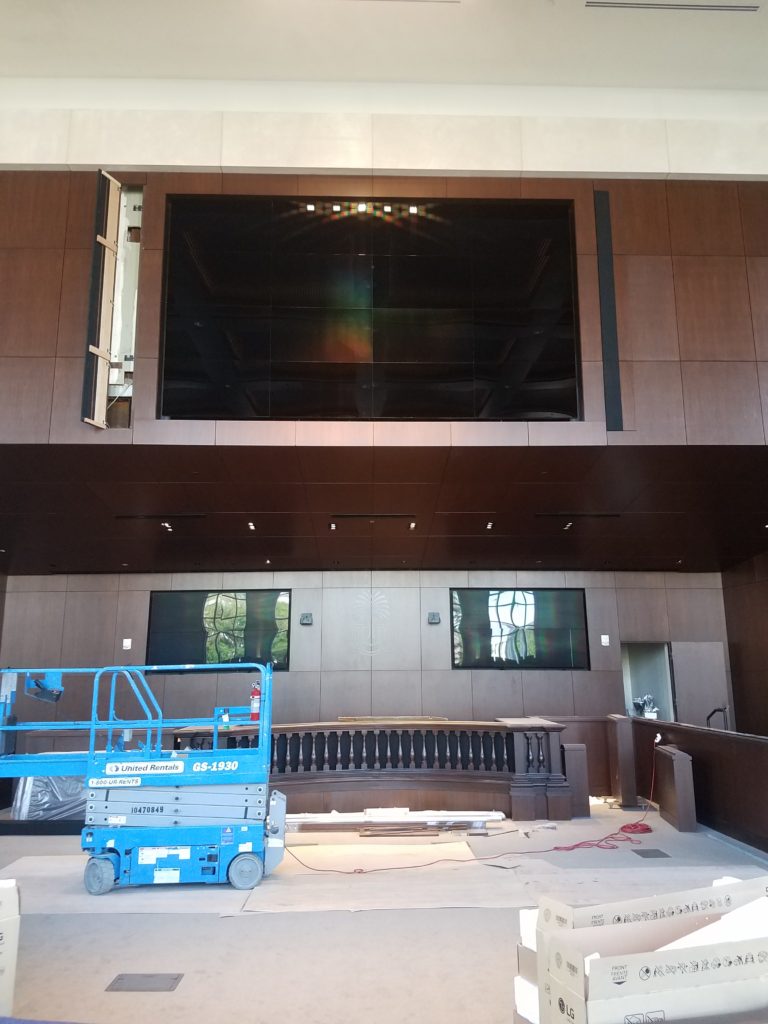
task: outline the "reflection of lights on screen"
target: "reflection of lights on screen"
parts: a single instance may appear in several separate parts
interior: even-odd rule
[[[315,210],[315,205],[311,203],[307,203],[309,204],[306,204],[306,208],[307,212],[314,212]]]
[[[494,525],[493,521],[488,521],[486,524],[486,530],[492,530]]]

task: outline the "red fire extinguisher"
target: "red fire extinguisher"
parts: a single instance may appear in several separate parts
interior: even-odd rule
[[[260,717],[260,709],[261,691],[260,682],[256,682],[252,683],[250,695],[250,720],[253,722],[258,722]]]

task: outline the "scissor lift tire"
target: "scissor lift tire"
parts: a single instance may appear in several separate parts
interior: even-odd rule
[[[87,891],[93,895],[104,894],[112,889],[115,883],[115,876],[113,864],[109,858],[99,857],[90,857],[84,871],[84,884]]]
[[[233,888],[240,890],[249,890],[255,888],[260,882],[263,876],[264,869],[262,860],[256,855],[251,853],[243,853],[238,855],[231,861],[227,873],[228,881]]]

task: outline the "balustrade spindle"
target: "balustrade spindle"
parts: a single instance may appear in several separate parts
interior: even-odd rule
[[[300,737],[298,733],[292,733],[290,737],[289,744],[290,771],[293,773],[299,771],[300,741]]]
[[[468,731],[462,730],[459,735],[459,747],[462,770],[468,770],[470,762],[470,739]]]
[[[449,762],[451,769],[458,769],[458,735],[455,730],[450,730],[448,734],[448,740]]]
[[[404,767],[410,768],[414,768],[413,755],[413,747],[411,734],[409,730],[403,730],[401,734],[401,741],[402,763]]]
[[[362,731],[355,731],[352,735],[352,751],[354,768],[359,770],[362,766],[363,762],[363,755],[364,737]]]
[[[288,737],[286,734],[282,734],[277,737],[276,750],[277,769],[279,773],[285,773],[288,749]]]
[[[494,764],[494,755],[493,744],[490,732],[483,731],[481,739],[484,767],[486,771],[492,771]]]
[[[376,765],[376,737],[373,730],[368,730],[365,734],[365,764],[368,769],[373,769]]]
[[[534,762],[531,739],[531,734],[525,732],[526,750],[526,771],[530,773]]]
[[[476,771],[480,770],[482,766],[481,759],[481,739],[479,735],[476,731],[472,731],[470,737],[472,768]]]
[[[389,757],[389,736],[386,730],[384,729],[378,731],[377,740],[377,757],[376,768],[391,768],[391,761]]]
[[[493,737],[496,771],[504,771],[506,767],[506,761],[504,739],[503,735],[499,732],[494,732]]]
[[[445,769],[447,761],[447,752],[448,748],[446,731],[442,730],[437,731],[436,739],[438,766],[441,769]]]
[[[413,744],[414,750],[413,765],[416,769],[420,769],[424,761],[424,753],[425,745],[423,732],[420,730],[415,730],[413,734]]]
[[[546,765],[546,758],[544,750],[544,741],[545,739],[544,734],[538,733],[536,736],[538,747],[538,752],[537,761],[539,770],[544,770]]]
[[[349,731],[345,730],[341,733],[340,740],[340,754],[342,770],[349,770],[352,751],[352,737]]]
[[[424,738],[425,758],[427,768],[432,769],[436,767],[435,759],[436,751],[436,740],[434,731],[430,729],[425,731]]]
[[[337,769],[338,759],[339,737],[337,731],[332,731],[328,733],[327,742],[327,762],[329,770],[334,771]]]
[[[387,763],[387,768],[392,768],[403,769],[402,760],[400,756],[400,730],[391,730],[389,736],[389,755]]]
[[[326,767],[326,735],[324,731],[320,731],[315,734],[315,758],[313,763],[315,770],[324,771]]]

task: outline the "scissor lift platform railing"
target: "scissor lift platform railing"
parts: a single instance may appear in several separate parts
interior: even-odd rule
[[[112,886],[187,881],[208,882],[229,881],[238,888],[251,888],[281,860],[283,849],[285,798],[275,791],[268,797],[271,746],[271,706],[272,666],[254,663],[5,670],[0,688],[0,777],[83,775],[88,806],[81,845],[93,855],[86,868],[86,886],[92,893],[105,892]],[[202,672],[260,673],[261,699],[257,746],[232,750],[227,745],[228,727],[251,721],[251,705],[217,706],[209,717],[165,718],[146,675]],[[92,677],[92,717],[86,721],[18,721],[14,714],[19,681],[25,695],[48,701],[59,701],[66,677]],[[16,735],[38,731],[82,731],[87,738],[87,752],[16,753]],[[212,747],[203,751],[164,749],[162,739],[189,725],[211,729]],[[139,713],[130,719],[117,715],[118,702],[130,697]],[[102,718],[98,709],[106,704],[107,712]]]

